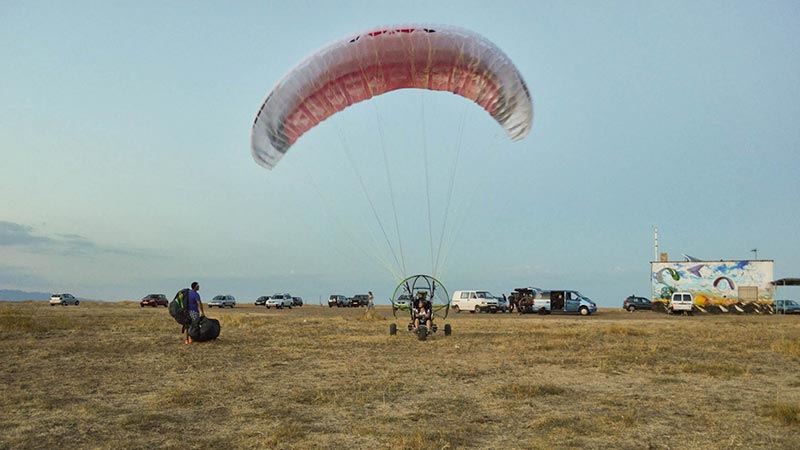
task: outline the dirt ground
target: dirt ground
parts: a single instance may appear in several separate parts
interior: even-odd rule
[[[197,448],[533,449],[538,448],[691,449],[800,449],[800,316],[726,315],[667,316],[661,313],[602,310],[590,317],[452,313],[445,321],[454,328],[451,337],[440,332],[422,343],[405,331],[389,336],[390,322],[405,330],[407,318],[393,319],[390,308],[378,307],[376,315],[366,316],[364,308],[332,308],[316,306],[279,310],[247,305],[206,312],[221,321],[222,334],[216,342],[183,344],[179,327],[163,308],[140,308],[137,303],[82,302],[79,307],[51,307],[45,302],[0,303],[0,449],[43,448]]]

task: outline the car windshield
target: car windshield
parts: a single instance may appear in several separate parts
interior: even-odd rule
[[[224,297],[222,296],[217,296],[212,299],[214,300],[224,300]]]
[[[480,291],[476,292],[478,298],[495,298],[489,292],[485,291]]]

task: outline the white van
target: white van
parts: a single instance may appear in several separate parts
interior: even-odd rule
[[[692,294],[688,292],[674,292],[671,297],[668,305],[667,312],[671,314],[679,314],[684,313],[692,316],[694,303]]]
[[[451,300],[451,306],[455,312],[468,311],[475,313],[478,312],[485,312],[489,311],[493,313],[497,312],[499,308],[499,304],[496,298],[490,292],[483,290],[462,290],[460,291],[455,291]]]

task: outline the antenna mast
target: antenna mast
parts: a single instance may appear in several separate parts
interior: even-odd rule
[[[654,225],[654,257],[653,261],[658,263],[659,259],[659,255],[658,236],[658,227]]]

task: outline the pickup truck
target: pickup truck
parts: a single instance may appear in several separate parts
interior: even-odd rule
[[[692,316],[694,303],[692,294],[688,292],[674,292],[671,297],[667,307],[668,314],[685,313]]]
[[[538,312],[539,314],[562,313],[568,314],[573,313],[585,316],[595,313],[597,309],[596,303],[579,292],[572,290],[543,290],[541,291],[534,291],[533,298],[530,298],[527,307],[531,312]]]

